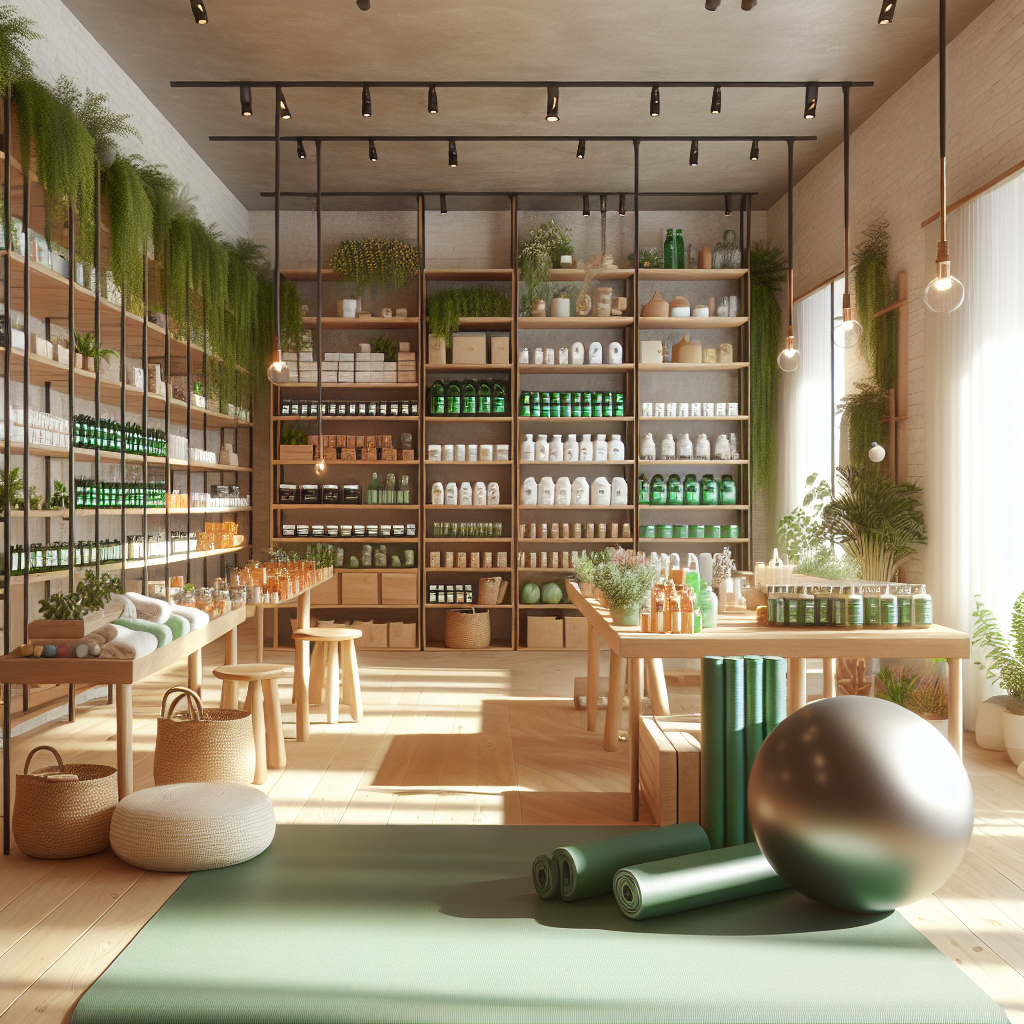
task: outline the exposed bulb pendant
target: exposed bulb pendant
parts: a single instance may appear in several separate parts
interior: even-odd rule
[[[364,85],[362,91],[361,112],[363,117],[370,117],[372,113],[372,105],[370,89],[368,85]]]
[[[868,453],[869,460],[874,463],[881,463],[886,457],[886,449],[878,443],[873,441],[870,445]]]
[[[650,105],[650,117],[656,117],[660,115],[660,91],[658,85],[654,85],[651,90]]]
[[[559,119],[559,86],[550,84],[547,88],[547,97],[546,120],[550,122],[557,122]]]
[[[795,372],[800,368],[801,358],[800,352],[795,345],[795,339],[791,330],[787,339],[787,343],[785,349],[781,350],[777,358],[777,362],[780,370],[784,372]]]
[[[251,117],[253,113],[251,85],[244,84],[239,87],[241,114],[245,117]]]
[[[280,345],[278,340],[275,336],[272,356],[272,360],[267,370],[267,376],[269,381],[272,385],[279,386],[287,384],[290,379],[290,373],[287,364],[283,361]]]
[[[713,89],[713,93],[710,111],[711,114],[720,114],[722,107],[722,90],[720,85],[715,85]]]
[[[692,140],[691,145],[689,159],[689,166],[698,166],[699,153],[699,149],[697,140]]]
[[[449,166],[454,168],[458,166],[458,157],[455,139],[451,139],[449,142],[449,151],[448,160]]]
[[[318,461],[314,465],[314,474],[319,477],[325,476],[327,471],[327,465],[323,454],[324,450],[323,445],[323,436],[322,433],[319,437],[318,449],[319,457]]]
[[[428,90],[428,113],[435,114],[438,112],[438,104],[436,88],[435,86],[431,85]]]
[[[850,210],[849,206],[850,188],[850,88],[844,84],[843,90],[844,98],[844,209],[845,281],[843,301],[843,317],[841,322],[835,326],[833,335],[834,345],[841,349],[850,349],[858,344],[863,334],[862,325],[854,318],[849,288],[850,276]]]

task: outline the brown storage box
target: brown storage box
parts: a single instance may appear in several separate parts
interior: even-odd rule
[[[314,447],[312,444],[302,445],[283,445],[279,447],[279,457],[281,461],[288,462],[297,462],[312,461],[314,457]]]
[[[678,822],[700,821],[700,725],[695,716],[657,718],[657,723],[676,751]]]
[[[532,649],[562,649],[564,645],[564,621],[561,616],[529,615],[527,619],[527,648]]]
[[[338,576],[336,572],[331,578],[314,587],[310,594],[311,605],[315,607],[336,607],[339,603],[339,581]]]
[[[508,365],[510,360],[510,335],[492,335],[490,341],[490,363],[494,365]]]
[[[417,649],[417,628],[415,622],[410,623],[393,621],[388,623],[388,647],[398,649]]]
[[[452,364],[487,364],[487,335],[480,333],[456,333],[452,335]]]
[[[677,786],[677,754],[674,746],[653,718],[642,716],[640,720],[639,743],[639,781],[641,794],[657,825],[662,826],[678,823]]]
[[[372,606],[380,604],[380,574],[376,573],[340,572],[341,605],[356,606]]]
[[[382,573],[380,577],[380,603],[384,605],[391,605],[416,606],[418,602],[418,573],[414,570],[407,572],[396,572]]]
[[[569,650],[587,650],[587,629],[586,620],[581,616],[566,615],[564,619],[564,647]]]
[[[360,621],[356,620],[352,622],[352,627],[361,630],[362,636],[354,641],[355,647],[359,649],[373,649],[388,648],[388,624],[369,621]]]

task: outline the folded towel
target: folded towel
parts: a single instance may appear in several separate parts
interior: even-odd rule
[[[168,625],[138,619],[140,620],[115,620],[116,625],[128,628],[129,630],[145,632],[150,634],[156,638],[158,646],[162,647],[170,643],[174,637]]]
[[[173,639],[177,640],[191,631],[191,626],[186,618],[173,612],[167,620],[166,624],[171,631]]]
[[[166,602],[135,593],[130,593],[125,595],[134,605],[139,619],[151,622],[165,623],[171,612],[171,606]]]
[[[120,629],[118,637],[102,646],[99,652],[100,659],[125,660],[133,660],[144,657],[156,651],[158,644],[156,637],[145,631],[126,629]]]
[[[116,617],[126,619],[134,619],[138,617],[135,605],[125,594],[114,594],[111,600],[113,604],[116,600],[121,606],[122,610]]]
[[[117,628],[110,623],[106,623],[98,627],[84,637],[79,643],[89,644],[96,643],[101,646],[117,638]]]
[[[198,629],[207,625],[210,622],[209,615],[205,612],[192,606],[188,606],[176,604],[172,606],[174,614],[180,615],[190,623],[192,630]]]

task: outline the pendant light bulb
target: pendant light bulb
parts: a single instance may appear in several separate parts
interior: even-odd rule
[[[853,349],[860,341],[863,334],[862,325],[854,318],[851,306],[849,293],[844,293],[843,320],[834,328],[834,346],[840,349]]]
[[[585,151],[586,145],[585,140],[580,139],[578,143],[576,154],[577,159],[581,160],[585,158]]]
[[[252,102],[252,97],[251,86],[247,84],[243,84],[239,88],[241,113],[245,117],[251,117],[253,113]]]
[[[963,304],[965,297],[964,285],[951,274],[951,263],[948,257],[948,243],[940,243],[936,263],[936,276],[925,288],[923,298],[926,306],[935,313],[946,314],[952,313]]]
[[[870,446],[868,453],[869,460],[874,463],[881,463],[886,457],[886,449],[878,443],[873,441]]]
[[[660,115],[660,91],[658,85],[654,85],[651,90],[650,105],[650,117],[656,117]]]
[[[458,157],[455,139],[451,139],[449,142],[449,151],[448,158],[449,166],[453,168],[458,167]]]
[[[722,90],[720,85],[715,85],[713,89],[713,93],[710,111],[711,114],[720,114],[722,107]]]
[[[428,90],[428,113],[433,114],[437,114],[438,110],[438,104],[436,88],[435,86],[431,85]]]
[[[326,475],[327,471],[327,466],[322,454],[314,466],[314,474],[318,477],[322,477]],[[319,451],[322,453],[323,449],[323,439],[321,436],[320,440]]]
[[[626,217],[626,198],[625,193],[620,193],[619,198],[619,217]]]
[[[785,348],[778,353],[777,362],[780,370],[784,372],[795,372],[800,368],[801,358],[799,350],[795,346],[795,340],[792,334],[789,335]]]
[[[557,122],[559,119],[559,86],[550,84],[547,88],[547,97],[546,120],[549,122]]]
[[[279,92],[279,100],[280,116],[282,120],[287,120],[291,118],[291,114],[285,99],[283,92]]]
[[[205,26],[208,22],[208,17],[205,4],[202,0],[190,0],[191,8],[196,24]]]
[[[891,24],[894,18],[894,14],[896,5],[896,0],[883,0],[878,19],[878,24],[883,25]]]
[[[440,198],[440,215],[447,215],[448,211],[447,206],[446,195],[441,193]]]
[[[805,90],[805,102],[803,115],[805,119],[814,119],[816,115],[816,109],[818,98],[818,86],[814,83],[808,83]]]
[[[697,140],[692,140],[691,145],[689,159],[689,165],[694,167],[698,165],[699,153],[699,149]]]
[[[749,158],[753,163],[759,160],[759,144],[757,139],[752,140]]]
[[[364,85],[362,91],[361,112],[363,117],[370,117],[372,113],[371,93],[368,85]]]
[[[287,365],[283,359],[279,343],[275,340],[272,361],[268,367],[267,372],[268,379],[271,384],[277,386],[282,386],[288,384],[290,380],[290,372]]]
[[[370,138],[369,143],[369,160],[372,162],[377,162],[378,158],[374,140]]]
[[[589,194],[583,196],[583,217],[590,217],[590,198]]]

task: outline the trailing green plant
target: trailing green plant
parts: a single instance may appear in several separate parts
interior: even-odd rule
[[[983,605],[980,596],[975,595],[976,604],[973,616],[975,623],[972,633],[972,643],[981,649],[981,656],[974,664],[985,673],[986,678],[1005,690],[1009,696],[1005,708],[1011,714],[1024,715],[1024,592],[1015,600],[1012,611],[1009,638],[1004,634],[994,613]]]
[[[902,666],[891,668],[887,666],[881,668],[876,676],[874,693],[876,697],[893,703],[910,710],[917,710],[914,706],[915,694],[920,676],[912,675]]]
[[[55,480],[53,483],[51,496],[46,504],[46,508],[53,510],[65,509],[69,508],[69,492],[67,487],[60,481]]]
[[[0,510],[4,507],[9,497],[11,509],[20,507],[23,502],[23,484],[19,467],[12,467],[6,479],[0,471]]]
[[[865,358],[877,385],[887,393],[897,382],[898,342],[898,322],[894,311],[876,318],[875,313],[891,304],[893,292],[888,273],[889,238],[888,221],[884,218],[878,218],[866,227],[862,234],[861,241],[853,255],[857,315],[863,330],[862,340]]]
[[[602,591],[610,607],[618,609],[638,608],[645,600],[660,576],[660,567],[646,559],[645,555],[619,549],[612,557],[595,565],[591,583]]]
[[[71,109],[93,139],[96,155],[103,167],[108,167],[118,154],[117,140],[132,137],[141,142],[140,133],[132,126],[130,115],[115,113],[108,105],[108,95],[96,93],[87,88],[84,95],[74,81],[61,74],[54,89],[56,98]]]
[[[827,535],[834,543],[839,543],[856,563],[861,579],[887,582],[892,580],[899,566],[927,542],[927,534],[921,502],[922,490],[916,483],[895,483],[887,475],[863,471],[850,467],[840,467],[837,472],[842,482],[843,493],[829,502],[822,511],[822,521]]]
[[[781,312],[776,296],[785,283],[788,271],[785,256],[779,247],[770,248],[762,243],[755,243],[750,250],[750,454],[752,483],[755,489],[765,491],[771,486],[775,475],[777,443],[777,416],[779,367],[777,362],[781,329]]]
[[[805,481],[805,492],[802,504],[780,520],[777,535],[778,546],[785,552],[789,561],[795,563],[811,555],[827,544],[827,537],[820,517],[826,503],[833,497],[828,481],[812,472]]]
[[[31,42],[43,38],[33,28],[34,22],[31,18],[25,17],[16,5],[3,5],[0,9],[0,90],[6,91],[14,82],[33,77],[33,63],[27,48]]]
[[[283,445],[306,445],[309,443],[308,434],[304,431],[297,427],[286,427],[281,429],[280,442]]]
[[[309,351],[312,347],[311,335],[304,331],[302,326],[303,306],[300,294],[293,283],[282,277],[280,293],[281,313],[281,343],[282,351]],[[271,312],[272,308],[272,294],[271,296]]]
[[[398,288],[410,281],[418,272],[420,267],[418,248],[398,239],[342,239],[327,263],[342,279],[354,281],[359,292],[370,285],[384,285]]]
[[[523,283],[522,298],[524,305],[530,306],[538,296],[540,286],[550,279],[550,270],[560,266],[562,255],[572,256],[575,252],[571,229],[552,219],[533,228],[518,257],[520,276]]]
[[[111,162],[101,178],[110,224],[110,268],[119,287],[129,296],[141,296],[143,288],[143,256],[153,235],[153,209],[148,192],[137,162],[141,158],[118,155]]]
[[[884,474],[881,464],[874,463],[867,457],[872,443],[878,440],[882,429],[881,418],[888,416],[889,406],[888,391],[882,388],[872,379],[858,381],[852,389],[840,402],[838,407],[847,433],[850,465],[862,472]]]
[[[378,353],[383,353],[385,358],[385,362],[396,362],[398,349],[396,342],[388,336],[378,336],[371,344],[372,351]]]
[[[444,338],[450,348],[452,334],[458,329],[460,317],[488,317],[501,318],[510,316],[510,300],[509,296],[493,288],[475,286],[442,290],[427,298],[427,317],[429,333]]]

